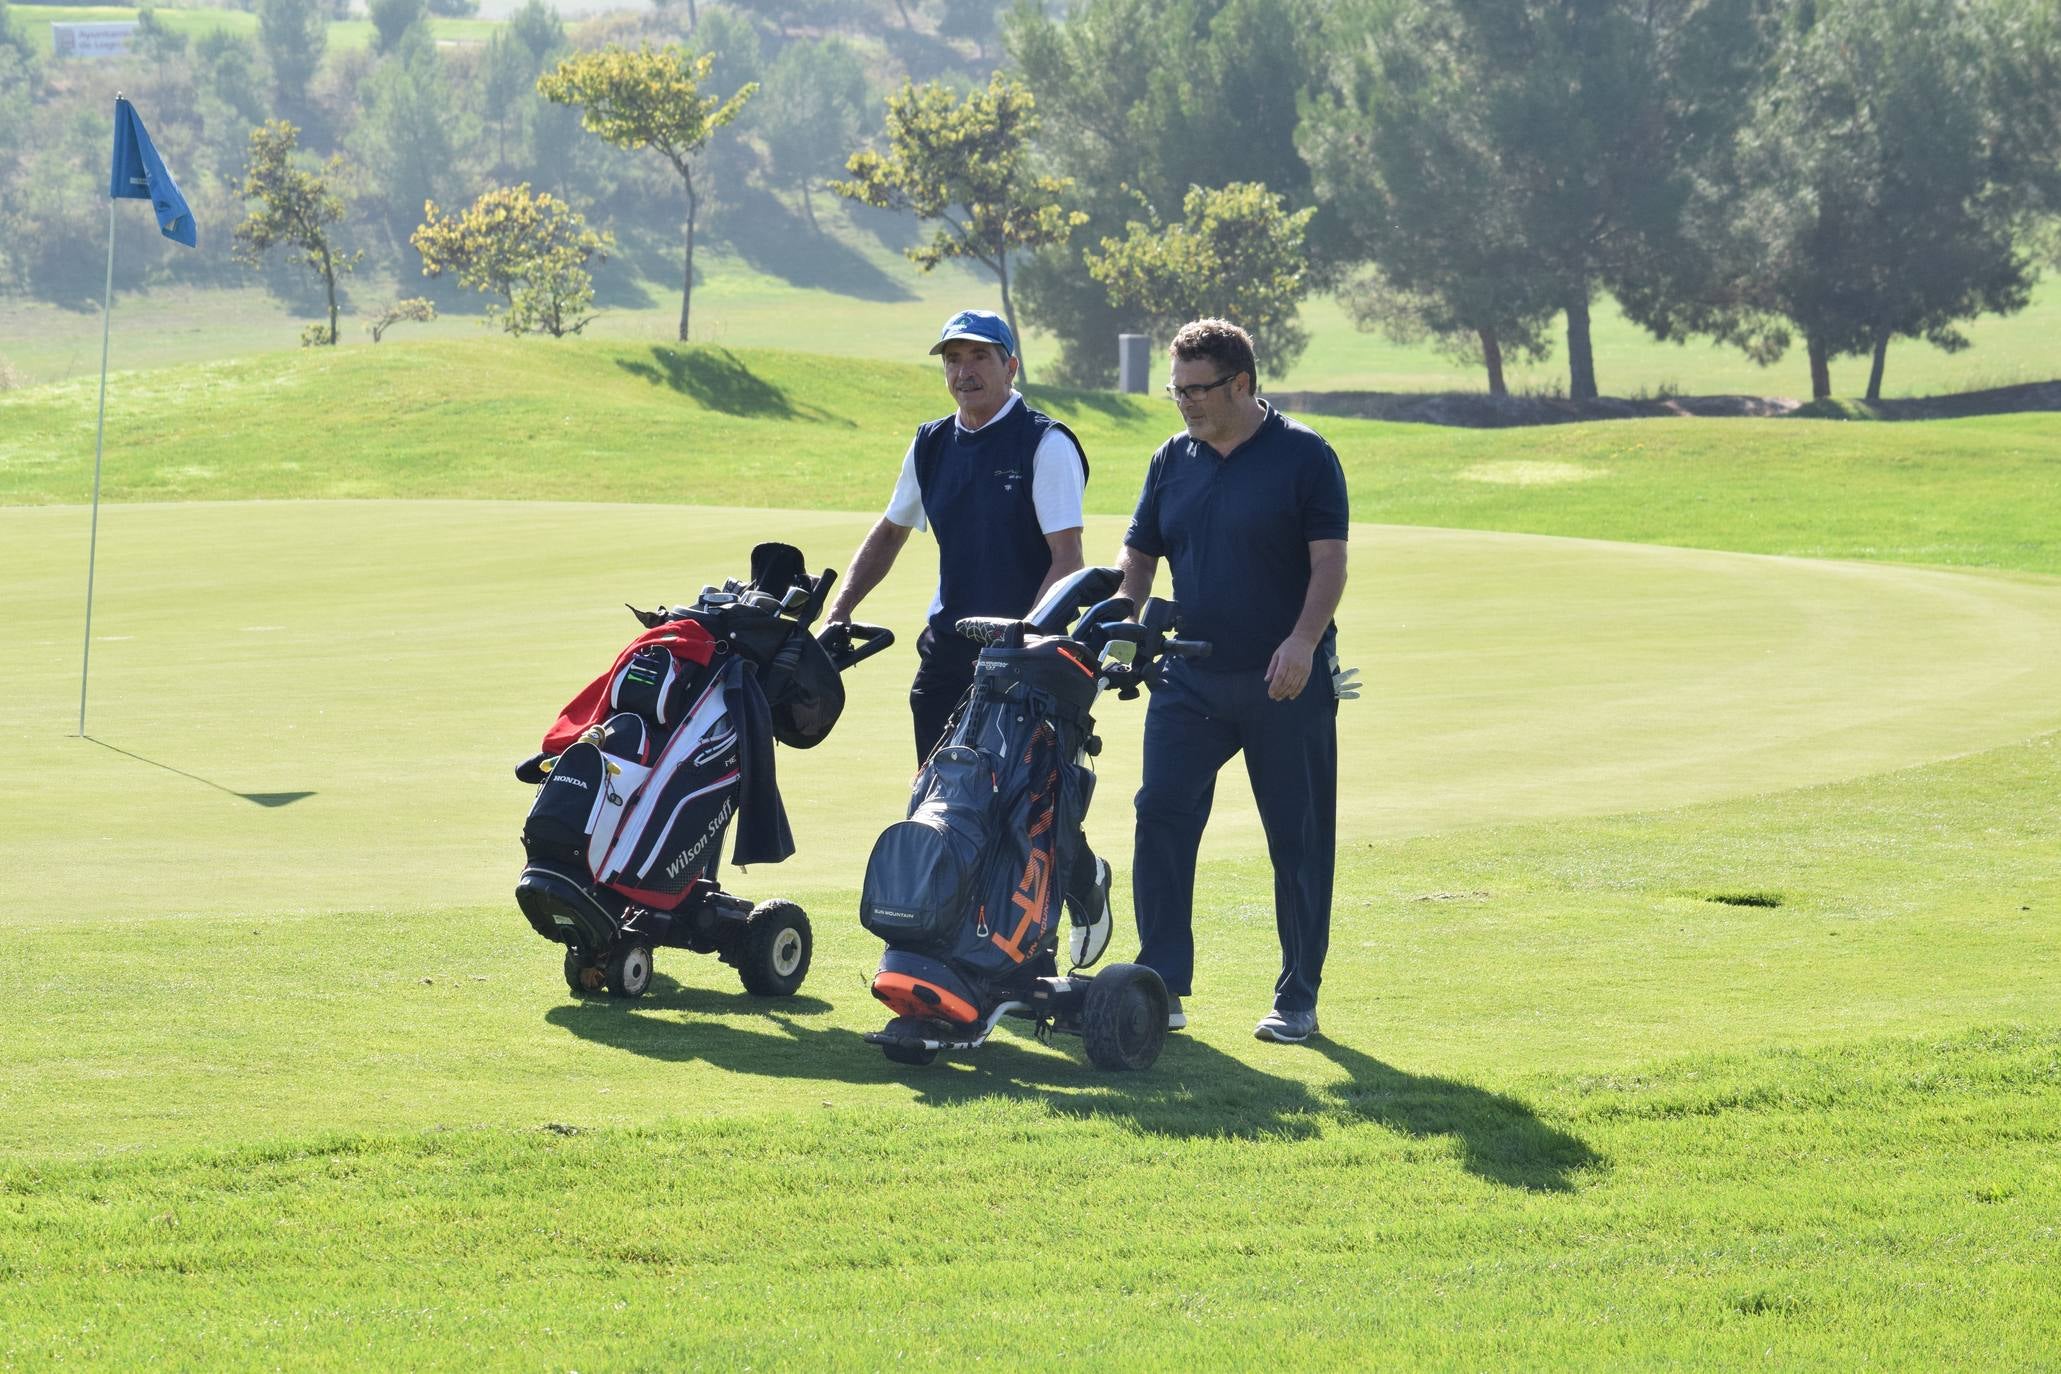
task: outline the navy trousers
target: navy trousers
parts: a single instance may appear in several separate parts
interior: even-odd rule
[[[1216,775],[1234,754],[1242,753],[1266,836],[1274,873],[1274,903],[1282,959],[1273,1005],[1284,1012],[1315,1009],[1329,937],[1336,828],[1337,702],[1321,660],[1298,698],[1272,702],[1261,672],[1211,673],[1175,660],[1151,700],[1144,733],[1142,786],[1137,798],[1132,900],[1141,944],[1138,961],[1155,969],[1175,997],[1192,991],[1194,952],[1192,914],[1198,845],[1212,807]]]
[[[919,667],[909,697],[912,714],[917,763],[920,768],[941,739],[952,714],[973,683],[979,646],[970,640],[956,634],[940,636],[927,626],[918,640]]]

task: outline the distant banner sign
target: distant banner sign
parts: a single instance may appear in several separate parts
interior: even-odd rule
[[[139,26],[134,22],[60,22],[51,24],[54,52],[57,57],[91,58],[123,55],[128,51],[131,39]]]

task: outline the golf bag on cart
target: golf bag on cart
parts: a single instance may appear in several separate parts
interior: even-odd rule
[[[1093,1062],[1111,1069],[1144,1068],[1156,1059],[1166,1034],[1167,994],[1156,972],[1120,963],[1091,978],[1072,975],[1098,961],[1110,938],[1110,867],[1090,852],[1082,827],[1096,780],[1086,761],[1100,750],[1091,712],[1104,686],[1132,698],[1162,656],[1205,653],[1208,646],[1169,638],[1178,623],[1174,605],[1154,599],[1138,621],[1131,601],[1113,595],[1122,581],[1116,569],[1090,567],[1054,588],[1026,620],[962,619],[958,631],[982,643],[972,687],[915,780],[908,817],[882,833],[869,860],[861,901],[861,924],[888,943],[871,989],[895,1016],[885,1029],[866,1037],[897,1063],[929,1063],[941,1050],[977,1047],[1006,1013],[1029,1017],[1039,1030],[1082,1034]],[[1071,916],[1070,970],[1062,977],[1056,965],[1061,906]]]
[[[538,934],[566,946],[563,972],[573,992],[639,997],[650,984],[653,948],[666,944],[719,955],[754,995],[792,995],[807,974],[812,941],[806,913],[790,901],[752,903],[722,890],[716,868],[725,835],[735,828],[731,860],[738,865],[779,862],[795,849],[774,775],[774,742],[809,748],[826,737],[843,709],[842,671],[893,643],[889,631],[867,626],[832,625],[820,638],[808,632],[836,577],[807,575],[800,552],[783,544],[760,544],[752,554],[752,581],[705,588],[693,606],[634,613],[645,627],[607,670],[573,698],[544,737],[542,751],[517,768],[517,778],[539,786],[522,834],[527,861],[517,885],[517,903]]]

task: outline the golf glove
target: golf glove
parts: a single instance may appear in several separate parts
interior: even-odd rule
[[[1339,669],[1335,658],[1332,663],[1332,686],[1335,698],[1339,700],[1358,699],[1360,695],[1359,670],[1355,668]]]

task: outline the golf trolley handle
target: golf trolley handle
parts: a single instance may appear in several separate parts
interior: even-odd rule
[[[1211,654],[1213,647],[1212,643],[1207,641],[1170,638],[1165,640],[1161,648],[1162,656],[1170,658],[1204,658]]]
[[[890,647],[896,641],[893,632],[886,627],[849,622],[837,622],[825,626],[819,640],[830,657],[834,667],[841,673]]]

